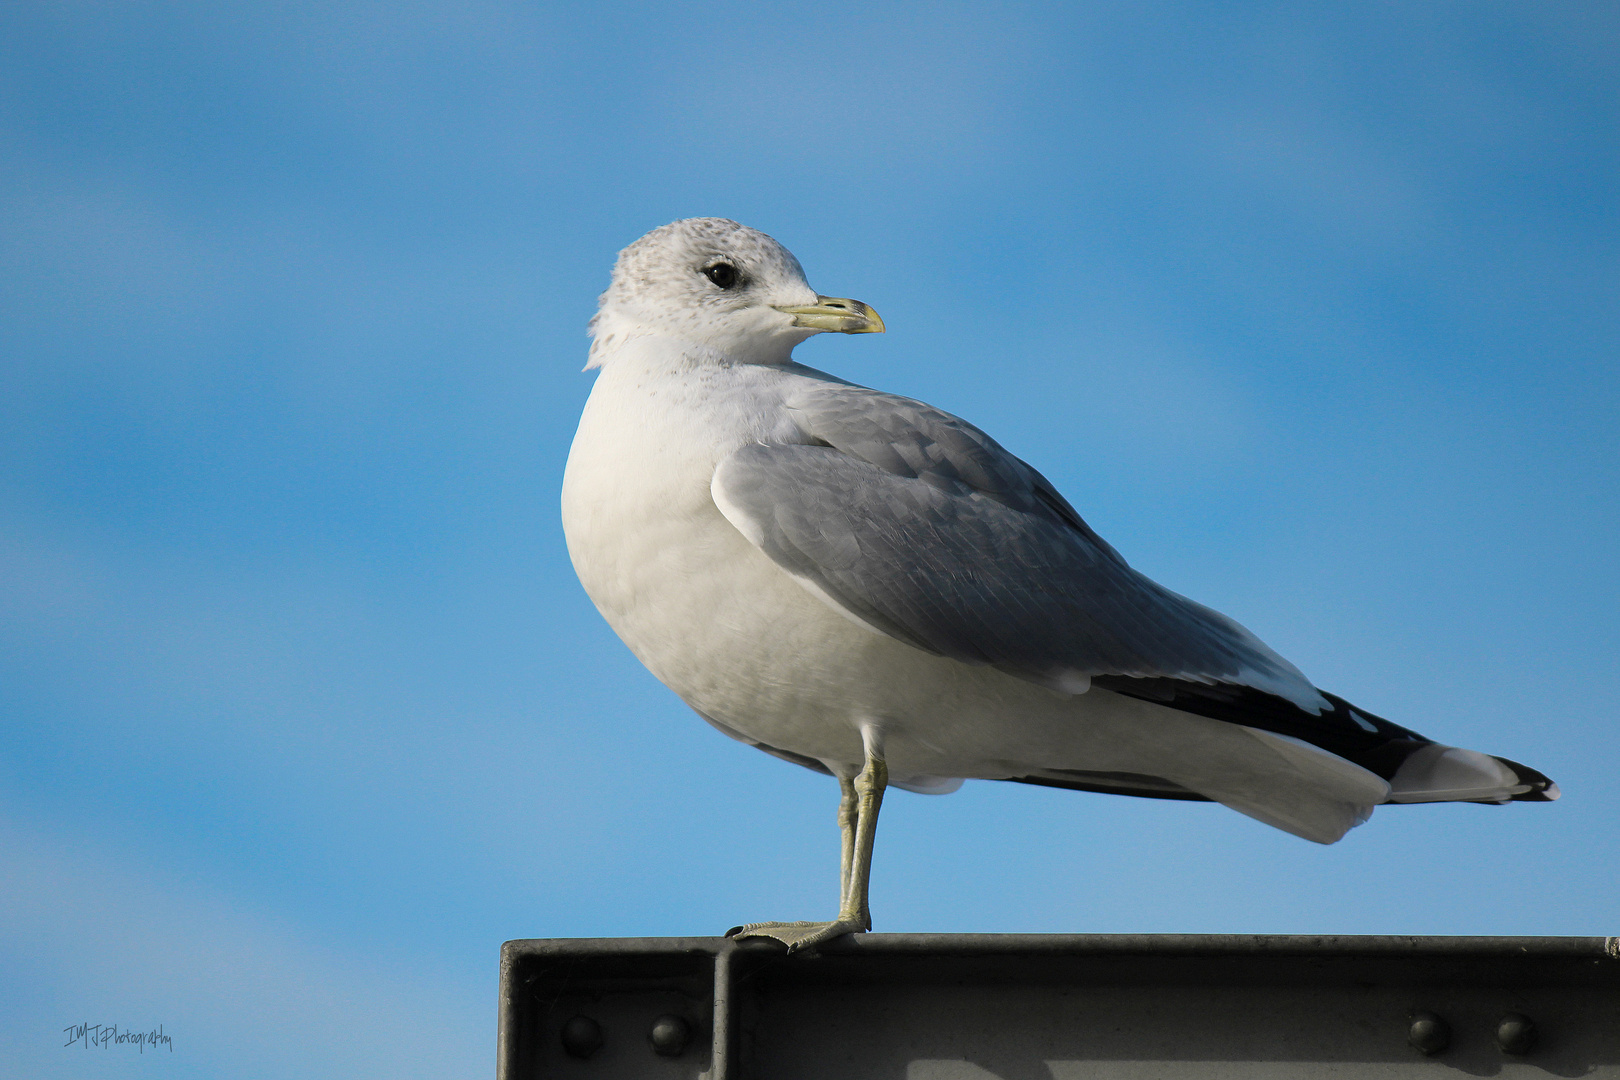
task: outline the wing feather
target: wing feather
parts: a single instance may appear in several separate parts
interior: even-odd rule
[[[795,578],[863,622],[916,647],[968,663],[989,665],[1042,685],[1071,691],[1092,675],[1115,675],[1252,686],[1318,711],[1327,706],[1303,675],[1233,620],[1162,587],[1134,570],[1089,527],[1044,477],[971,424],[920,402],[844,384],[820,384],[789,401],[807,442],[748,445],[726,458],[715,472],[712,487],[716,504],[740,531]]]
[[[968,422],[917,401],[866,389],[802,368],[809,385],[788,403],[804,441],[742,447],[719,464],[710,486],[716,504],[733,526],[809,590],[856,622],[923,650],[972,664],[985,664],[1060,691],[1077,692],[1091,685],[1248,728],[1255,734],[1301,740],[1395,788],[1394,799],[1551,800],[1558,790],[1545,776],[1515,762],[1445,747],[1314,687],[1300,672],[1236,622],[1140,575],[1089,527],[1047,479]],[[1023,782],[1172,798],[1206,798],[1155,776],[1047,771]],[[1279,825],[1319,839],[1343,832],[1378,792],[1363,792],[1359,802],[1329,823]],[[1265,815],[1229,791],[1216,797],[1249,813]]]

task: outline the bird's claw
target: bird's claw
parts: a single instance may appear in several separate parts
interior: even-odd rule
[[[857,919],[841,918],[831,922],[800,921],[796,922],[765,922],[748,924],[726,934],[735,939],[754,937],[765,937],[784,943],[789,954],[812,948],[848,934],[863,932],[869,929],[869,923]]]

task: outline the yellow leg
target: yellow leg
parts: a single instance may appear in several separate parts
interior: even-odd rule
[[[848,934],[869,931],[871,923],[868,897],[871,865],[877,822],[888,777],[888,770],[880,752],[869,737],[866,746],[864,768],[853,780],[840,778],[841,795],[838,815],[841,837],[840,905],[838,918],[831,922],[772,922],[748,924],[730,935],[737,938],[768,937],[783,942],[792,953]]]
[[[858,794],[853,779],[839,776],[840,800],[837,817],[841,838],[840,882],[840,904],[849,892],[856,840],[856,829],[858,818]]]
[[[855,921],[860,931],[870,930],[871,922],[868,898],[870,875],[877,823],[887,782],[887,767],[882,758],[869,754],[862,772],[852,783],[858,798],[854,835],[852,867],[841,901],[839,922]]]

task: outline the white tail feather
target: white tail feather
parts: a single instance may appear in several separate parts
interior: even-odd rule
[[[1389,801],[1399,803],[1450,801],[1483,801],[1506,802],[1513,796],[1531,790],[1510,768],[1491,756],[1471,750],[1434,744],[1418,749],[1404,761],[1392,781]]]
[[[1254,740],[1259,782],[1234,772],[1226,783],[1204,781],[1196,786],[1200,793],[1259,821],[1313,842],[1333,844],[1352,828],[1368,820],[1374,807],[1388,799],[1390,788],[1379,776],[1349,761],[1297,739],[1246,727],[1240,728]],[[1283,770],[1261,762],[1262,757],[1274,764],[1279,757],[1287,764]]]

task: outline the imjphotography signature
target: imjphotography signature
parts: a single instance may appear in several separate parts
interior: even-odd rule
[[[63,1046],[79,1044],[84,1048],[99,1047],[104,1048],[115,1045],[134,1045],[142,1055],[146,1047],[165,1047],[172,1053],[172,1038],[165,1033],[162,1024],[148,1031],[135,1031],[121,1028],[116,1025],[106,1025],[83,1023],[68,1026],[62,1029],[67,1038]]]

